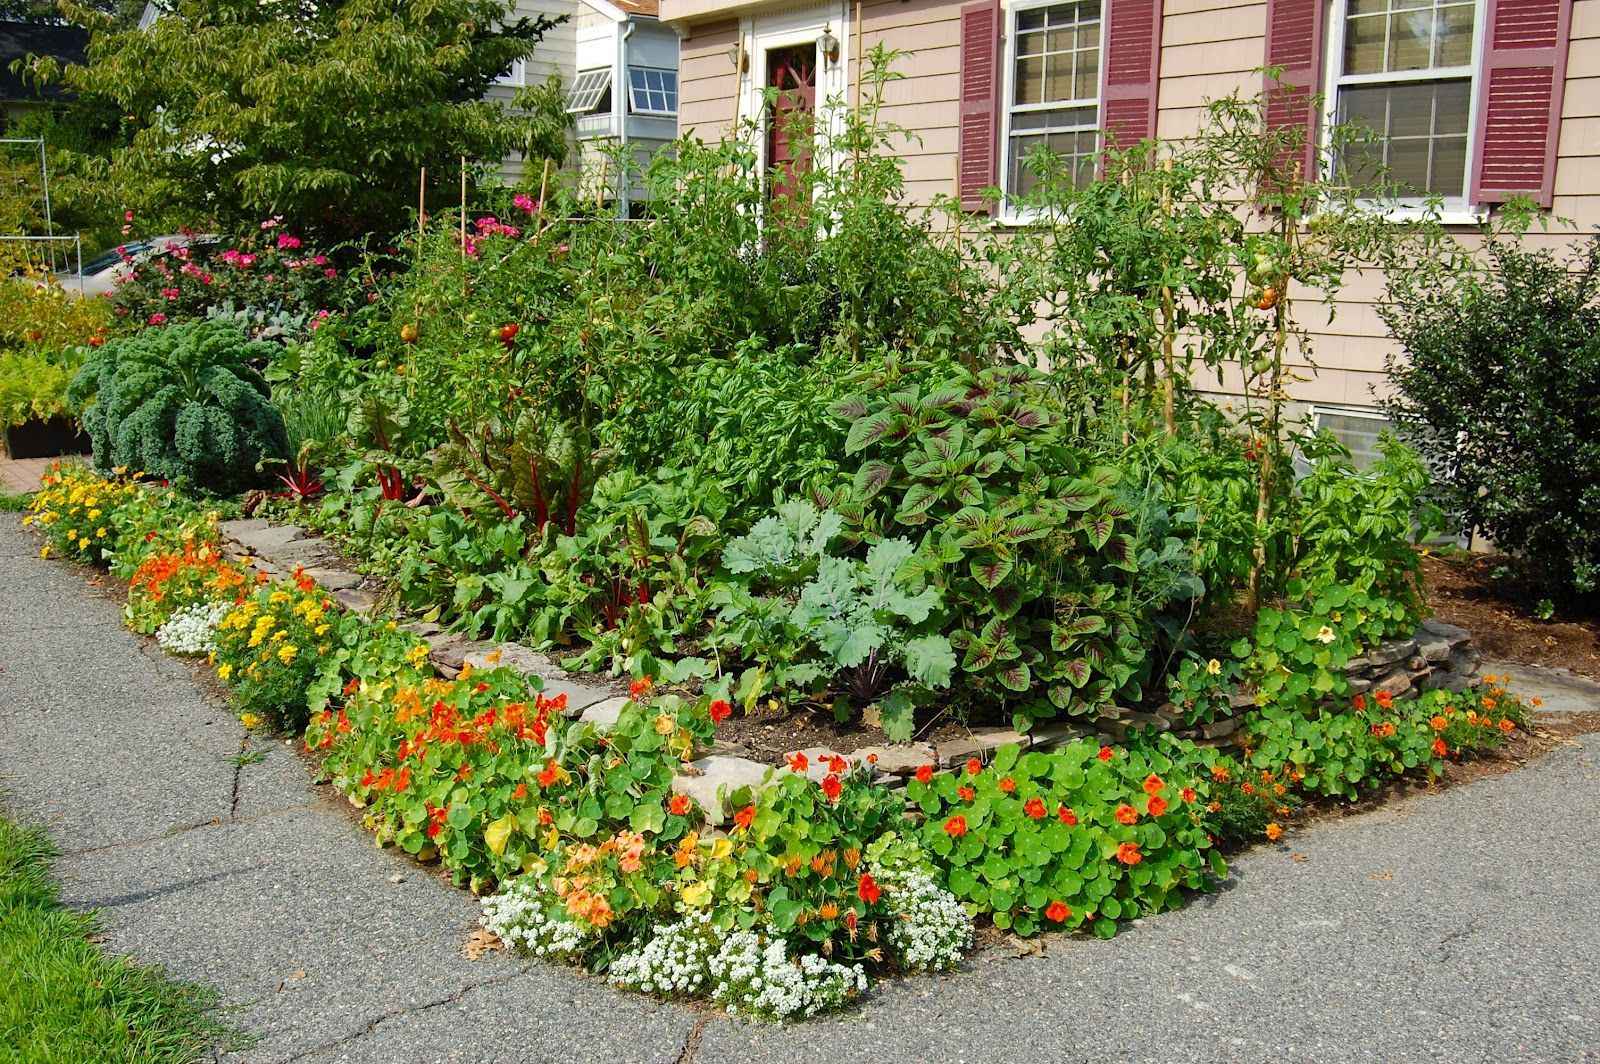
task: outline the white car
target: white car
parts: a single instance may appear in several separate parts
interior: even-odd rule
[[[176,234],[133,240],[83,263],[81,281],[77,270],[63,270],[38,280],[39,284],[54,284],[70,295],[108,296],[125,280],[133,268],[155,256],[183,247],[205,248],[217,244],[219,238],[213,235],[190,235]]]

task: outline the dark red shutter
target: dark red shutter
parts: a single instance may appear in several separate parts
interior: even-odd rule
[[[960,12],[960,79],[958,161],[958,188],[962,209],[985,210],[992,206],[982,196],[983,191],[997,184],[997,144],[999,77],[1000,8],[998,0],[964,5]]]
[[[1102,122],[1110,146],[1126,148],[1155,135],[1156,123],[1162,19],[1162,0],[1109,0],[1105,22],[1107,36],[1102,76],[1101,95],[1104,112]]]
[[[1266,79],[1267,108],[1266,121],[1272,127],[1298,126],[1304,130],[1303,174],[1313,178],[1316,158],[1317,112],[1312,99],[1320,94],[1324,24],[1324,0],[1268,0],[1265,63],[1268,68],[1282,68],[1278,80]]]
[[[1501,202],[1519,193],[1533,196],[1541,206],[1551,206],[1572,8],[1571,0],[1487,0],[1485,42],[1478,91],[1476,126],[1478,136],[1470,190],[1473,203]]]

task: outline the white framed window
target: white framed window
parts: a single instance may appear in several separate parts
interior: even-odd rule
[[[676,70],[637,66],[628,66],[630,111],[644,115],[676,116],[678,108],[678,78]]]
[[[567,97],[567,112],[574,114],[589,114],[601,109],[608,109],[610,97],[611,77],[612,72],[610,68],[602,68],[580,72],[572,84]]]
[[[1354,464],[1358,470],[1365,470],[1382,457],[1377,446],[1383,432],[1393,430],[1394,426],[1390,419],[1380,412],[1368,409],[1345,407],[1313,406],[1312,411],[1313,423],[1316,430],[1326,430],[1350,450]]]
[[[497,84],[510,87],[523,87],[527,84],[525,59],[514,60],[508,71],[495,79]]]
[[[1029,194],[1037,180],[1025,164],[1027,157],[1041,146],[1058,155],[1080,186],[1094,179],[1098,158],[1101,109],[1099,98],[1104,37],[1101,0],[1019,0],[1008,7],[1005,41],[1000,174],[1009,216],[1017,216],[1015,201]]]
[[[1484,0],[1332,0],[1324,129],[1356,123],[1373,133],[1373,141],[1347,146],[1345,157],[1335,160],[1338,178],[1357,186],[1383,179],[1400,188],[1398,199],[1386,206],[1403,209],[1420,207],[1427,197],[1440,197],[1447,217],[1471,215],[1468,192],[1474,148],[1474,125]]]

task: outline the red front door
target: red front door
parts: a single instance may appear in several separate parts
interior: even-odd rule
[[[808,44],[769,50],[767,54],[767,87],[777,90],[776,100],[769,118],[766,147],[766,162],[769,179],[769,192],[773,199],[792,198],[798,187],[797,176],[809,171],[812,154],[812,118],[815,108],[816,86],[816,46]]]

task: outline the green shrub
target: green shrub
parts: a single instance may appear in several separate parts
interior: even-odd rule
[[[1594,398],[1600,391],[1600,238],[1591,237],[1562,256],[1520,245],[1516,228],[1488,233],[1480,261],[1466,255],[1440,256],[1438,267],[1423,259],[1420,269],[1389,272],[1391,301],[1381,312],[1405,353],[1389,366],[1397,389],[1386,410],[1426,460],[1444,504],[1467,527],[1483,531],[1500,549],[1524,557],[1537,581],[1552,591],[1588,596],[1600,586],[1600,418]]]
[[[53,357],[32,353],[0,353],[0,428],[17,425],[36,419],[44,420],[65,413],[67,409],[66,391],[81,362],[81,356],[75,351]]]
[[[107,344],[90,355],[69,389],[69,398],[81,411],[81,419],[92,440],[96,467],[103,471],[123,466],[201,490],[227,494],[261,481],[257,465],[267,458],[288,458],[283,418],[268,400],[269,389],[255,366],[272,356],[273,344],[249,340],[234,326],[210,322],[197,322],[164,328],[151,328]]]

